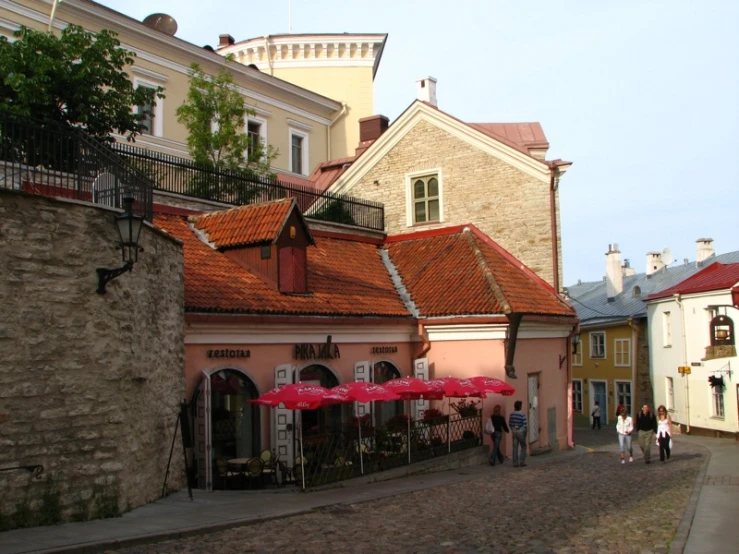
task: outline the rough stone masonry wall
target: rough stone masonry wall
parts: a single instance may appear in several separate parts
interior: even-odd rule
[[[386,231],[391,235],[444,226],[472,223],[548,282],[553,284],[552,248],[549,183],[535,178],[463,141],[425,121],[421,121],[350,190],[352,196],[384,203]],[[406,211],[406,174],[441,168],[444,223],[408,227]],[[557,202],[557,227],[559,231],[559,207]],[[561,244],[559,265],[561,274]]]
[[[0,467],[41,463],[45,469],[42,480],[37,481],[24,471],[0,472],[0,512],[7,522],[20,509],[28,509],[30,516],[49,511],[48,493],[60,492],[61,514],[65,519],[108,515],[116,509],[124,511],[159,498],[180,402],[184,395],[184,356],[183,255],[180,243],[148,226],[142,230],[141,244],[144,249],[132,271],[109,283],[105,295],[96,294],[98,267],[114,268],[122,265],[112,210],[85,204],[0,190]],[[168,482],[170,490],[184,486],[182,448],[178,439]]]

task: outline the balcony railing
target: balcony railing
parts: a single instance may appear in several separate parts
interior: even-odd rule
[[[0,117],[0,187],[37,194],[82,200],[117,208],[122,208],[122,198],[129,195],[135,197],[134,211],[151,221],[153,212],[153,182],[137,170],[115,152],[110,145],[95,139],[86,134],[83,129],[51,124],[44,124],[7,117]]]
[[[233,171],[216,169],[196,163],[192,160],[138,147],[127,143],[116,143],[112,147],[133,166],[154,181],[156,190],[234,205],[243,205],[290,197],[295,198],[300,209],[307,217],[382,231],[384,227],[384,206],[380,203],[328,192],[320,192],[310,187],[282,183],[277,179],[266,177],[247,170]]]

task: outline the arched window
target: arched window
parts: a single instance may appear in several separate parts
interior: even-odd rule
[[[397,401],[381,402],[374,402],[375,426],[379,427],[384,426],[387,421],[396,415],[404,413],[404,401],[398,399]],[[373,383],[382,385],[381,384],[390,380],[400,378],[401,375],[397,368],[390,362],[382,361],[374,364],[373,373]]]
[[[301,412],[303,436],[322,435],[342,432],[345,424],[349,419],[351,412],[351,404],[336,404],[327,406],[314,410],[305,410]],[[338,380],[331,370],[322,365],[314,364],[301,369],[298,379],[301,383],[317,385],[330,389],[339,384]]]

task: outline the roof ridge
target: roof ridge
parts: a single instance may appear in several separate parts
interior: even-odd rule
[[[469,228],[464,228],[463,234],[471,248],[487,282],[496,299],[501,306],[505,314],[511,314],[513,311],[504,294],[500,286],[494,276],[484,256],[476,242],[472,233]]]
[[[213,216],[217,216],[226,214],[230,212],[243,211],[266,207],[270,205],[287,202],[296,203],[295,197],[286,197],[250,204],[244,204],[235,206],[221,210],[210,211],[199,215],[192,215],[188,216],[188,220],[195,221]]]

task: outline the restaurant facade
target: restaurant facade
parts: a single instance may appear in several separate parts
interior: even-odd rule
[[[515,400],[523,400],[531,422],[529,436],[531,449],[564,448],[571,444],[570,405],[570,339],[577,324],[573,311],[549,285],[471,225],[394,236],[358,236],[351,230],[313,230],[293,200],[281,200],[185,218],[171,215],[154,218],[157,226],[183,242],[185,255],[185,353],[186,395],[192,419],[192,460],[199,488],[217,488],[217,460],[256,458],[266,448],[291,468],[298,455],[297,437],[302,430],[303,440],[345,431],[355,417],[367,416],[374,427],[410,410],[410,417],[419,420],[430,406],[448,415],[453,412],[450,400],[335,405],[297,413],[279,408],[268,408],[248,402],[278,385],[300,382],[330,387],[353,381],[382,382],[409,375],[423,378],[484,376],[498,378],[517,389],[513,397],[491,396],[478,404],[485,419],[497,403],[509,414]]]

